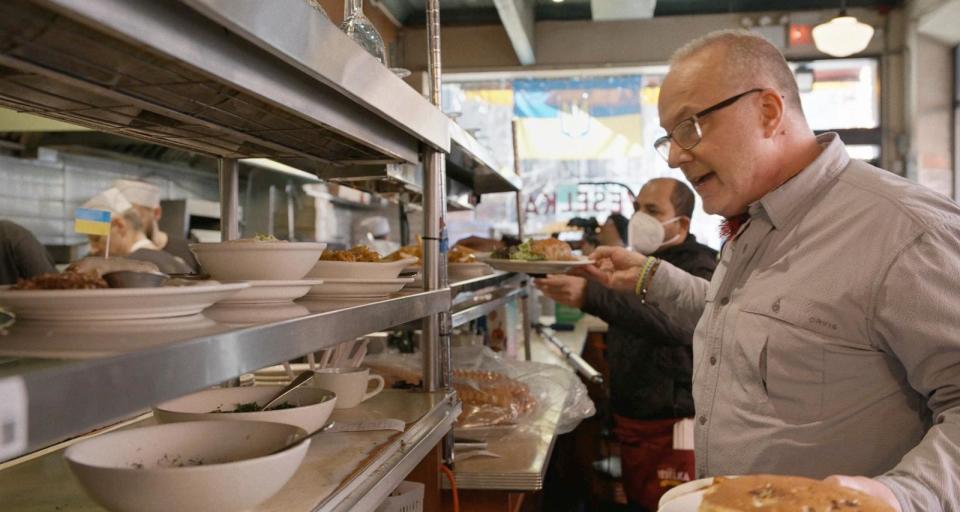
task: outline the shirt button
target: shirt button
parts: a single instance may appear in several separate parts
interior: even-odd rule
[[[780,310],[780,302],[778,299],[772,306],[772,311],[776,313],[778,313]]]
[[[728,304],[729,302],[729,297],[723,297],[720,302],[720,304],[724,306]]]
[[[703,425],[707,422],[707,417],[705,416],[700,416],[699,421],[700,424]]]
[[[715,356],[711,356],[710,359],[710,363],[713,367],[714,364],[715,366],[717,362],[717,358]]]

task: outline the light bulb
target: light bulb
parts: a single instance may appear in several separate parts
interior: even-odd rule
[[[854,16],[839,16],[826,23],[821,24],[813,28],[812,34],[816,48],[824,53],[836,57],[845,57],[863,51],[869,43],[874,33],[874,29],[869,25],[859,22]]]

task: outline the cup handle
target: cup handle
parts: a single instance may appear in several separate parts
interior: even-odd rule
[[[371,391],[365,393],[362,401],[364,401],[375,396],[381,392],[384,388],[385,383],[383,377],[375,374],[370,374],[367,383],[368,389],[370,381],[377,381],[377,385],[375,389]]]

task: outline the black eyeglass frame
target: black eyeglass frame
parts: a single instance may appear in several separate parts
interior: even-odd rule
[[[665,160],[669,161],[669,153],[665,155],[658,149],[664,144],[673,141],[682,149],[686,151],[690,150],[697,146],[702,140],[702,130],[699,124],[699,120],[711,113],[729,106],[733,104],[746,95],[756,92],[762,92],[764,88],[754,88],[730,97],[702,110],[679,122],[665,135],[658,138],[654,143],[654,148]],[[672,137],[677,128],[688,122],[692,122],[697,135],[697,141],[688,147],[684,147],[680,142]]]

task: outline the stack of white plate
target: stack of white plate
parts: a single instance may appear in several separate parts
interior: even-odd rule
[[[308,274],[308,278],[323,278],[323,284],[311,287],[305,298],[315,300],[346,299],[365,299],[386,297],[401,290],[405,285],[413,282],[414,278],[399,278],[399,274],[404,268],[417,261],[415,257],[387,262],[350,262],[321,260],[316,262]]]

